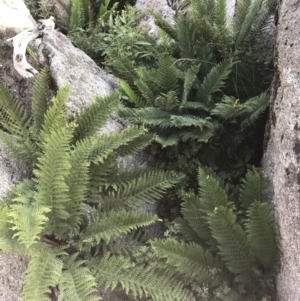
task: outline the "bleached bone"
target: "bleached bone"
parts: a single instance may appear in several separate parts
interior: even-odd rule
[[[22,77],[27,78],[31,78],[39,72],[31,66],[27,61],[26,56],[26,49],[28,44],[32,41],[38,38],[44,31],[48,29],[44,24],[39,23],[31,29],[22,32],[18,34],[14,37],[7,40],[7,42],[12,42],[14,50],[13,53],[13,65],[16,70]],[[49,19],[50,20],[53,24],[53,19]]]

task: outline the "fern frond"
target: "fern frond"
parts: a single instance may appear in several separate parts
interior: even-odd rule
[[[22,295],[22,301],[51,301],[49,293],[51,293],[50,287],[55,287],[59,282],[62,274],[63,262],[57,257],[63,252],[45,247],[37,251],[33,256],[26,271],[26,275]]]
[[[129,84],[125,81],[120,79],[120,81],[119,79],[120,85],[125,92],[129,98],[130,102],[134,104],[137,108],[141,108],[145,107],[146,103],[145,101],[132,90]]]
[[[2,84],[0,82],[0,123],[4,129],[5,129],[16,139],[22,142],[28,135],[28,128],[30,121],[29,117],[28,117],[24,107],[19,101],[15,99],[11,92]]]
[[[187,101],[188,97],[188,96],[193,85],[193,84],[195,81],[200,68],[200,64],[198,65],[190,65],[192,66],[186,71],[184,81],[184,89],[181,102],[182,102],[181,108]]]
[[[96,282],[94,277],[91,273],[89,269],[83,265],[85,261],[76,260],[77,254],[75,253],[66,260],[65,269],[62,274],[59,284],[59,294],[58,301],[64,301],[68,300],[77,301],[98,301],[101,299],[95,294],[97,293],[96,286]]]
[[[174,91],[170,91],[166,94],[162,94],[156,98],[155,102],[155,106],[163,110],[164,111],[170,112],[174,110],[176,110],[177,107],[179,107],[179,102],[177,94],[178,93]]]
[[[240,187],[239,200],[242,208],[246,211],[250,208],[251,204],[255,201],[257,201],[261,203],[267,203],[268,199],[268,195],[267,188],[268,190],[267,180],[264,175],[263,172],[258,170],[253,167],[252,169],[249,169],[246,175],[245,179],[243,179],[241,184]]]
[[[69,144],[72,137],[72,132],[70,128],[65,126],[58,131],[52,131],[44,138],[43,155],[38,158],[37,168],[34,170],[37,186],[36,185],[37,192],[36,201],[38,205],[49,207],[52,211],[48,214],[49,220],[47,223],[47,234],[61,233],[70,226],[66,222],[70,215],[66,210],[66,206],[70,201],[68,193],[68,187],[66,184],[66,179],[69,175],[71,166],[69,160],[70,155],[69,152]]]
[[[150,242],[153,249],[156,254],[161,258],[166,259],[166,263],[170,265],[175,268],[178,273],[184,274],[201,283],[219,282],[220,283],[222,279],[220,273],[224,268],[221,262],[220,258],[216,258],[212,256],[209,252],[204,250],[200,245],[193,243],[188,243],[176,241],[175,239],[170,238],[166,240],[155,240]]]
[[[70,91],[70,87],[66,85],[62,87],[57,91],[57,95],[52,100],[53,104],[47,111],[44,118],[44,121],[40,135],[40,139],[43,144],[43,141],[52,130],[57,131],[59,130],[66,125],[67,121],[66,104]]]
[[[34,83],[34,88],[31,107],[32,107],[32,113],[34,131],[37,135],[42,128],[42,125],[44,121],[44,116],[46,112],[49,102],[49,92],[50,76],[50,72],[49,68],[44,68],[39,74]]]
[[[251,5],[249,6],[248,11],[238,31],[236,38],[236,46],[239,47],[249,35],[250,33],[251,27],[254,22],[257,18],[263,6],[264,2],[264,0],[254,0],[256,1],[251,1]]]
[[[227,19],[227,15],[226,0],[217,0],[215,5],[214,16],[214,22],[218,28],[226,28]]]
[[[72,122],[74,123],[75,127],[74,132],[74,136],[73,140],[75,141],[94,135],[107,121],[109,116],[115,108],[116,109],[119,102],[118,93],[112,93],[108,96],[104,97],[95,96],[95,100],[92,104],[88,106],[83,109],[77,114]]]
[[[138,207],[146,203],[152,202],[161,198],[166,191],[168,189],[175,186],[179,181],[183,179],[183,174],[177,174],[171,171],[153,170],[150,169],[139,176],[139,177],[127,182],[123,189],[119,189],[118,196],[126,200],[124,203],[134,208]]]
[[[72,0],[72,2],[71,11],[69,19],[69,30],[75,30],[79,28],[83,28],[84,24],[83,4],[82,1],[83,0]]]
[[[178,45],[180,49],[180,57],[183,58],[187,58],[191,59],[195,58],[196,48],[196,29],[194,23],[190,20],[192,19],[187,18],[182,14],[180,14],[176,19],[177,30],[178,38]]]
[[[175,60],[169,55],[161,55],[159,59],[157,73],[157,84],[159,85],[161,89],[161,93],[167,93],[170,91],[176,91],[177,89],[177,73],[175,65]]]
[[[219,91],[220,91],[221,88],[225,86],[225,81],[232,70],[233,64],[231,61],[224,61],[211,69],[203,81],[200,87],[199,94],[200,100],[204,100],[213,93]]]
[[[250,8],[252,1],[253,0],[241,0],[236,3],[236,5],[235,10],[232,22],[232,26],[235,34],[237,36],[243,24],[250,9]]]
[[[248,218],[245,224],[246,231],[248,240],[252,251],[257,261],[266,269],[272,269],[278,263],[279,253],[275,223],[274,217],[270,208],[268,204],[256,201],[251,204],[247,213]]]
[[[236,117],[240,115],[242,110],[242,106],[239,101],[239,100],[232,96],[224,96],[221,101],[221,102],[216,103],[214,109],[211,110],[211,114],[219,117],[225,120]]]
[[[134,143],[135,140],[141,138],[145,134],[145,130],[136,126],[128,127],[120,132],[116,132],[114,133],[101,136],[101,139],[97,140],[94,145],[92,151],[90,155],[89,160],[95,163],[103,163],[105,159],[109,156],[114,154],[120,147],[124,146],[124,148],[120,151],[124,151],[124,155],[131,153],[132,149],[126,148],[129,144]],[[136,146],[138,149],[139,147],[137,144]],[[141,141],[142,143],[146,141]],[[133,148],[135,147],[133,144]]]
[[[171,114],[160,109],[154,107],[151,107],[147,108],[139,109],[123,108],[119,111],[120,117],[123,117],[136,124],[142,124],[148,126],[158,126],[163,129],[169,128],[173,126],[172,121],[171,123],[170,118]]]
[[[208,214],[208,221],[211,231],[213,237],[218,243],[218,247],[221,256],[225,262],[228,270],[235,274],[243,274],[248,276],[250,281],[253,275],[252,270],[254,266],[254,258],[251,253],[249,243],[247,240],[246,234],[241,227],[236,221],[236,216],[232,210],[221,206],[215,208],[213,212]]]
[[[172,39],[176,41],[178,40],[177,33],[176,29],[159,14],[154,12],[152,12],[153,17],[154,15],[155,21],[155,25],[156,25],[162,30]]]
[[[224,189],[222,188],[218,179],[212,175],[211,170],[202,168],[200,166],[198,173],[199,194],[201,197],[201,202],[203,210],[207,213],[211,213],[216,207],[223,206],[230,206],[230,201],[229,203],[228,197]]]
[[[127,233],[140,227],[148,226],[152,224],[158,220],[157,216],[152,214],[141,212],[128,212],[123,210],[121,211],[114,211],[106,212],[100,215],[97,215],[94,220],[89,223],[85,232],[83,235],[84,239],[82,240],[86,243],[93,245],[99,244],[100,240],[102,239],[107,242],[114,236],[117,236],[123,233]]]
[[[182,203],[182,207],[181,211],[184,217],[184,219],[198,236],[201,240],[205,241],[209,240],[210,236],[211,236],[209,228],[207,222],[206,214],[203,209],[204,209],[201,203],[201,199],[195,195],[190,193],[191,194],[185,194],[184,197],[184,202]],[[189,234],[184,232],[185,228],[181,228],[182,233],[185,234]]]
[[[245,117],[241,124],[244,127],[255,124],[255,123],[259,117],[266,109],[269,103],[269,97],[267,93],[261,93],[261,94],[255,97],[251,98],[243,103],[242,108],[242,112]]]
[[[177,278],[162,270],[159,270],[150,266],[146,267],[142,266],[138,266],[130,267],[130,260],[127,258],[112,256],[107,252],[101,259],[96,268],[96,276],[97,282],[101,285],[105,285],[105,289],[109,288],[113,290],[119,284],[121,284],[126,293],[130,293],[134,297],[150,296],[156,301],[164,300],[165,301],[193,301],[195,300],[191,293],[183,287],[183,285]]]
[[[11,228],[15,233],[12,238],[17,238],[20,243],[25,245],[27,249],[32,245],[36,243],[40,239],[41,233],[44,228],[45,223],[48,219],[46,215],[52,210],[50,208],[43,206],[26,206],[18,204],[10,205],[10,210],[7,214],[9,218],[9,222],[12,224]]]

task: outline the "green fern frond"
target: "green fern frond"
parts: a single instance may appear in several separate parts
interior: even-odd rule
[[[244,127],[255,124],[255,123],[261,114],[265,111],[268,106],[269,102],[269,97],[267,93],[265,92],[244,102],[242,106],[242,112],[245,117],[241,124],[243,128]]]
[[[226,28],[227,19],[227,15],[226,0],[217,0],[215,6],[214,15],[214,23],[220,28]]]
[[[69,300],[76,301],[98,301],[101,299],[97,295],[96,284],[95,279],[88,268],[83,265],[85,261],[76,260],[77,255],[76,253],[71,256],[67,258],[67,261],[65,265],[65,269],[62,274],[59,284],[59,294],[58,301],[65,301]]]
[[[170,112],[174,110],[176,110],[177,107],[179,107],[179,102],[177,94],[178,93],[174,91],[170,91],[166,94],[162,94],[156,98],[155,102],[155,106],[163,110],[163,111]]]
[[[196,128],[192,130],[189,129],[179,132],[179,136],[180,138],[183,142],[187,142],[189,140],[195,140],[199,142],[202,142],[207,143],[209,140],[214,134],[215,130],[210,127],[204,127],[203,129],[197,128]]]
[[[40,139],[43,144],[43,140],[49,135],[51,131],[57,131],[66,126],[67,120],[66,104],[70,91],[70,87],[66,85],[62,87],[57,91],[57,95],[52,100],[53,104],[47,111],[44,118],[44,121],[40,135]]]
[[[68,228],[69,225],[66,222],[70,215],[66,210],[66,207],[70,200],[68,193],[68,187],[66,183],[66,179],[69,175],[71,166],[69,160],[70,155],[69,152],[69,144],[72,137],[72,130],[68,127],[64,127],[57,131],[52,131],[44,138],[43,155],[38,160],[37,167],[34,171],[34,175],[36,176],[37,192],[36,201],[38,205],[49,207],[52,211],[48,214],[49,220],[47,223],[47,234],[61,233]]]
[[[225,206],[225,207],[230,205],[226,191],[222,188],[218,179],[212,175],[211,170],[202,168],[199,168],[198,174],[199,194],[201,197],[201,202],[203,210],[207,213],[211,213],[216,208],[220,206]]]
[[[160,109],[154,107],[150,107],[148,108],[139,109],[123,108],[119,111],[120,117],[123,117],[127,119],[135,124],[142,124],[146,126],[158,126],[163,129],[174,127],[170,119],[171,114]]]
[[[196,127],[202,130],[205,127],[209,128],[214,131],[214,127],[207,119],[203,119],[193,115],[181,115],[175,116],[177,115],[171,115],[171,121],[174,126],[178,128],[187,127]]]
[[[194,65],[194,64],[189,67],[185,74],[184,83],[184,89],[182,97],[182,103],[181,107],[187,102],[188,96],[195,81],[200,68],[200,64],[198,65]]]
[[[49,104],[49,92],[50,76],[50,72],[49,68],[44,68],[39,74],[34,83],[34,88],[32,100],[32,114],[34,131],[37,135],[42,128],[42,125],[44,121],[44,116],[46,112],[47,108]]]
[[[180,135],[176,133],[174,134],[162,135],[158,135],[155,137],[155,141],[162,145],[163,148],[170,146],[177,145],[179,143],[180,139]]]
[[[253,0],[241,0],[236,3],[237,4],[235,10],[232,22],[233,31],[234,31],[237,37],[238,34],[240,29],[241,29],[242,25],[243,24],[250,9],[250,8],[252,1]]]
[[[132,143],[137,139],[141,139],[140,141],[142,144],[146,141],[141,138],[142,138],[145,133],[145,130],[136,126],[127,127],[127,128],[120,132],[104,135],[100,139],[96,141],[93,147],[89,160],[95,163],[103,163],[105,159],[109,156],[114,154],[120,147],[124,147],[120,151],[125,155],[130,153],[133,151],[129,147],[126,149],[127,146]],[[135,145],[131,146],[139,148],[139,145]]]
[[[181,210],[185,220],[200,239],[204,241],[209,240],[210,236],[211,236],[209,228],[207,222],[206,214],[202,205],[201,200],[200,198],[195,195],[190,193],[191,194],[185,194],[184,197],[184,201],[182,204],[182,210]],[[181,228],[181,231],[183,231],[183,234],[189,234],[184,232],[185,228]]]
[[[130,102],[132,102],[137,108],[141,108],[145,107],[146,103],[145,101],[132,90],[130,86],[127,82],[123,80],[119,80],[120,84],[120,85],[125,92],[129,98]]]
[[[0,123],[4,129],[6,129],[16,140],[23,141],[28,135],[28,128],[30,121],[29,117],[28,117],[24,107],[19,101],[15,99],[11,92],[2,84],[0,82]]]
[[[139,92],[146,102],[146,106],[151,105],[154,103],[155,95],[152,90],[149,86],[146,81],[143,77],[146,76],[141,74],[141,78],[137,79],[134,83],[134,84]]]
[[[45,223],[48,219],[46,215],[52,210],[50,208],[42,206],[26,206],[18,204],[10,205],[10,210],[7,214],[9,218],[9,222],[12,224],[11,228],[15,233],[12,238],[17,238],[20,243],[25,245],[28,248],[39,241],[41,233],[44,228]]]
[[[82,0],[72,0],[71,11],[69,19],[69,29],[71,30],[75,30],[79,28],[83,28],[84,26],[84,22],[83,5]]]
[[[57,256],[63,253],[60,250],[50,249],[47,247],[43,247],[34,254],[32,258],[26,271],[26,275],[23,289],[22,294],[22,301],[51,301],[50,294],[51,292],[50,287],[55,287],[59,282],[61,278],[63,266],[63,262]]]
[[[221,258],[214,258],[210,253],[206,251],[199,245],[195,243],[188,243],[176,241],[175,239],[170,238],[166,240],[155,240],[150,242],[152,247],[157,255],[161,258],[166,259],[166,263],[174,267],[178,273],[182,273],[201,283],[217,282],[221,283],[222,278],[219,272],[225,269],[224,268],[220,259]],[[218,282],[216,278],[218,278]]]
[[[162,30],[172,39],[176,41],[178,40],[177,34],[177,30],[168,22],[159,14],[154,12],[152,12],[153,17],[154,15],[155,21],[155,25],[156,25]]]
[[[123,210],[121,211],[112,211],[105,213],[96,216],[95,219],[88,224],[87,229],[83,235],[83,242],[93,245],[99,244],[100,240],[102,239],[107,242],[114,236],[117,236],[123,233],[127,233],[140,227],[148,226],[152,224],[158,220],[157,216],[152,214],[141,212],[128,212]]]
[[[142,174],[138,177],[132,180],[127,182],[124,186],[124,188],[119,190],[118,195],[121,198],[126,199],[125,204],[135,208],[150,202],[161,199],[166,190],[173,187],[180,181],[184,178],[182,174],[177,174],[171,171],[153,170],[150,169]]]
[[[170,91],[176,91],[177,89],[177,73],[175,65],[175,61],[171,56],[166,54],[167,55],[161,55],[159,59],[157,73],[157,83],[160,87],[161,89],[161,93],[167,93]]]
[[[225,81],[228,77],[231,71],[232,71],[233,63],[230,61],[224,61],[211,69],[205,78],[203,82],[200,87],[199,94],[200,100],[204,100],[213,93],[219,91],[220,91],[221,88],[225,86]]]
[[[167,301],[193,301],[195,300],[191,293],[183,287],[183,284],[178,280],[176,276],[173,276],[163,270],[159,270],[150,266],[147,267],[134,265],[132,268],[129,258],[127,258],[112,256],[108,253],[106,253],[97,264],[96,269],[96,276],[97,282],[101,285],[105,285],[105,289],[115,289],[118,284],[120,284],[126,292],[131,294],[135,298],[144,296],[153,298],[153,300],[158,301],[162,300]]]
[[[257,201],[261,203],[267,203],[268,199],[268,195],[267,190],[268,189],[267,180],[264,175],[263,172],[258,170],[253,167],[252,169],[249,169],[246,175],[245,179],[243,179],[241,184],[240,187],[239,199],[241,206],[242,207],[244,211],[246,211],[250,208],[251,204],[255,201]]]
[[[216,103],[214,109],[211,110],[211,114],[215,116],[217,116],[225,120],[236,117],[240,115],[242,110],[242,106],[239,101],[239,100],[232,96],[224,96],[221,101],[221,102]]]
[[[243,274],[248,276],[250,282],[253,276],[252,269],[254,265],[254,258],[251,253],[249,243],[247,240],[246,234],[241,227],[236,221],[237,217],[231,209],[220,206],[221,207],[216,207],[212,213],[208,213],[208,221],[211,231],[213,237],[218,243],[218,247],[221,256],[225,262],[228,270],[235,274]]]
[[[185,17],[184,15],[180,14],[176,19],[177,30],[178,38],[178,45],[180,49],[180,57],[183,58],[187,58],[191,59],[195,58],[196,48],[196,29],[194,24],[190,19]]]
[[[266,269],[272,269],[278,262],[279,255],[279,251],[277,241],[277,236],[274,217],[272,213],[268,204],[256,201],[251,204],[247,213],[248,218],[245,224],[246,231],[248,240],[252,251],[258,263],[262,265]]]
[[[116,109],[119,102],[118,93],[111,93],[109,96],[103,97],[96,96],[94,102],[90,105],[81,110],[75,117],[72,121],[74,125],[74,136],[73,140],[75,141],[94,135],[107,121],[110,115],[114,109]]]
[[[240,27],[236,37],[236,46],[239,47],[245,40],[248,36],[249,36],[252,24],[254,23],[262,9],[264,2],[264,0],[254,0],[256,1],[251,1],[251,5],[249,6],[248,11]]]

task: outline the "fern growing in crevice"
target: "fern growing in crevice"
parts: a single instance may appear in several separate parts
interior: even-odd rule
[[[274,286],[274,278],[278,265],[279,253],[277,235],[274,217],[266,200],[266,181],[261,172],[254,169],[248,171],[247,175],[242,184],[235,189],[239,190],[240,202],[235,204],[236,196],[228,194],[228,187],[223,187],[218,178],[208,169],[200,168],[198,181],[199,187],[199,194],[185,193],[182,208],[183,217],[175,221],[181,233],[181,242],[171,238],[163,240],[157,239],[151,242],[155,254],[164,261],[168,269],[175,270],[181,275],[187,277],[186,281],[193,284],[193,291],[205,300],[246,300],[253,301],[271,297]],[[206,293],[199,288],[206,287]]]
[[[106,285],[113,290],[116,285],[123,286],[125,292],[133,292],[136,296],[149,295],[155,300],[192,300],[183,283],[168,273],[162,275],[160,269],[141,266],[134,270],[129,269],[131,253],[130,247],[134,238],[139,245],[138,236],[134,234],[142,228],[160,221],[156,215],[137,210],[143,206],[162,198],[167,189],[173,187],[182,179],[183,175],[157,169],[124,173],[122,177],[116,175],[116,165],[118,158],[134,155],[150,143],[153,138],[145,129],[133,126],[117,133],[98,136],[97,132],[106,122],[118,102],[117,94],[113,94],[105,98],[96,97],[94,103],[69,119],[66,112],[66,106],[69,90],[67,86],[60,88],[48,107],[48,99],[41,91],[47,83],[45,72],[37,80],[35,94],[33,119],[28,118],[22,106],[13,98],[6,88],[2,88],[2,93],[0,98],[2,118],[1,122],[7,137],[16,136],[20,144],[30,141],[33,147],[29,150],[24,149],[28,158],[31,158],[32,177],[21,182],[9,192],[0,208],[0,248],[7,251],[31,256],[32,260],[26,272],[26,278],[21,300],[51,300],[52,289],[59,292],[58,300],[98,300],[97,287]],[[127,234],[129,243],[127,250],[127,258],[114,254],[110,244],[116,245],[120,239],[126,247],[126,238]],[[106,265],[107,261],[113,261],[115,265],[122,268],[122,273],[118,275],[111,272],[112,266]],[[99,262],[91,267],[89,262],[94,255],[100,256]],[[141,276],[146,277],[142,282]]]

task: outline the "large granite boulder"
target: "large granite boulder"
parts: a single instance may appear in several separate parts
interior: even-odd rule
[[[286,0],[279,2],[278,11],[277,37],[275,48],[275,76],[270,106],[270,114],[268,126],[266,130],[266,147],[264,157],[264,164],[271,183],[271,194],[280,232],[282,253],[281,258],[281,266],[280,271],[277,277],[277,299],[280,301],[289,301],[300,300],[300,200],[300,122],[299,118],[300,114],[300,55],[299,48],[300,42],[299,27],[300,17],[299,0]]]

